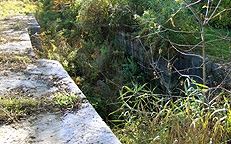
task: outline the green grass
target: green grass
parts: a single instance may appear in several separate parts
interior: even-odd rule
[[[78,95],[70,94],[66,92],[60,92],[58,93],[50,94],[50,96],[42,96],[36,97],[36,95],[24,94],[19,93],[17,94],[9,94],[0,96],[0,124],[3,123],[9,123],[18,121],[23,118],[25,118],[32,115],[38,114],[45,111],[56,112],[61,112],[67,110],[71,110],[78,109],[80,105],[79,97]]]
[[[231,59],[231,33],[229,33],[227,29],[215,29],[207,28],[206,31],[207,35],[206,36],[206,41],[210,43],[207,43],[206,46],[206,51],[208,56],[212,61],[221,62],[229,62]]]
[[[54,102],[51,102],[55,105],[59,106],[63,108],[71,109],[76,108],[76,105],[77,107],[80,101],[79,100],[79,96],[77,95],[72,94],[68,94],[58,93],[60,94],[55,94],[53,97]]]
[[[11,15],[22,15],[33,14],[35,12],[36,8],[35,2],[27,0],[9,0],[5,1],[5,0],[0,2],[0,19],[4,19],[6,16]]]
[[[31,114],[33,111],[34,110],[35,112],[35,108],[39,107],[40,103],[39,105],[40,102],[27,96],[19,97],[21,96],[13,95],[9,95],[5,96],[0,96],[0,104],[1,108],[0,113],[0,122],[3,123],[8,123],[14,121],[14,122],[21,118]]]
[[[164,98],[153,93],[154,91],[147,90],[144,86],[136,86],[134,88],[124,87],[121,91],[120,99],[121,101],[121,107],[116,111],[110,114],[117,115],[121,119],[111,120],[114,125],[114,132],[122,143],[148,143],[146,144],[154,143],[180,143],[184,144],[186,143],[190,144],[195,143],[195,144],[218,143],[225,143],[231,140],[231,123],[230,94],[224,91],[211,98],[203,96],[198,97],[198,93],[202,90],[200,88],[192,90],[194,92],[188,92],[186,87],[184,92],[187,93],[187,97],[178,98],[175,102]]]

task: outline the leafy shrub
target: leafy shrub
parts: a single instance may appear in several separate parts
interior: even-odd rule
[[[212,19],[210,23],[211,23],[211,25],[217,28],[229,28],[230,30],[231,26],[230,21],[231,21],[230,10],[229,10],[227,11],[226,11],[222,13],[216,17]]]
[[[231,12],[230,6],[231,8],[231,2],[229,0],[226,0],[222,1],[222,2],[218,12],[214,17],[214,18],[211,19],[210,24],[215,27],[218,28],[229,28],[230,30],[231,26],[231,22],[230,24],[231,19],[230,10]],[[215,3],[216,5],[216,2]]]
[[[167,28],[178,31],[199,31],[196,21],[188,9],[178,10],[181,6],[186,6],[182,3],[177,3],[173,1],[159,0],[155,1],[143,0],[134,0],[130,1],[126,0],[105,0],[99,1],[95,0],[85,1],[81,0],[77,1],[72,1],[66,0],[62,1],[54,0],[50,1],[44,0],[37,14],[40,23],[43,29],[42,37],[43,45],[43,55],[51,59],[56,59],[60,61],[73,79],[79,86],[94,107],[107,123],[109,119],[114,118],[115,126],[119,131],[122,143],[128,141],[141,143],[158,142],[172,143],[178,141],[182,141],[187,143],[216,141],[223,142],[229,139],[230,133],[229,124],[224,123],[229,121],[228,104],[229,100],[225,103],[218,99],[225,99],[226,97],[221,94],[215,103],[220,105],[218,107],[210,101],[206,102],[202,99],[195,98],[198,95],[188,93],[189,97],[177,99],[174,103],[162,95],[154,94],[155,88],[151,91],[144,85],[139,88],[138,84],[143,84],[148,78],[142,71],[139,66],[133,58],[127,58],[126,54],[120,49],[121,45],[116,39],[116,32],[121,31],[130,32],[138,36],[144,43],[145,49],[152,48],[154,53],[160,57],[169,58],[175,54],[169,48],[171,46],[169,41],[176,42],[183,45],[182,49],[188,51],[184,45],[194,45],[199,42],[200,34],[188,34],[176,33],[163,28]],[[118,111],[123,110],[119,115],[114,114],[109,116],[107,115],[118,108],[118,102],[123,104]],[[130,87],[124,86],[120,94],[122,102],[117,101],[118,90],[125,84]],[[196,10],[203,12],[204,0],[197,9],[194,5]],[[221,134],[227,136],[222,140]],[[132,85],[136,85],[131,90]],[[221,128],[226,128],[226,132]],[[218,43],[217,45],[225,46]],[[128,90],[123,93],[124,89]],[[193,112],[197,113],[194,116]],[[192,125],[195,125],[194,129]]]
[[[81,29],[81,33],[82,37],[86,39],[90,38],[93,42],[97,43],[101,43],[105,40],[108,35],[109,25],[109,18],[110,12],[109,5],[110,5],[109,1],[104,0],[100,1],[96,0],[88,0],[90,1],[86,1],[82,2],[82,5],[77,17],[76,21],[77,23],[77,27]]]

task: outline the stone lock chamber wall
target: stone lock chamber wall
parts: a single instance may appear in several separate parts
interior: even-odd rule
[[[10,16],[0,21],[1,25],[6,28],[0,32],[4,34],[4,39],[8,39],[13,36],[13,39],[1,44],[0,47],[0,56],[4,59],[8,59],[6,63],[1,63],[0,80],[0,95],[6,95],[14,92],[15,95],[29,95],[32,97],[48,97],[52,94],[61,92],[63,90],[69,93],[79,96],[80,104],[76,112],[67,111],[57,114],[54,112],[46,112],[31,116],[28,119],[16,124],[6,125],[0,125],[0,139],[1,143],[48,143],[81,143],[88,144],[92,143],[105,144],[120,144],[120,142],[88,101],[83,93],[74,82],[58,61],[45,59],[28,59],[35,57],[31,43],[35,44],[38,48],[40,41],[32,38],[40,33],[40,28],[34,16],[32,15],[22,15],[20,16]],[[13,27],[20,23],[27,28],[15,29]],[[20,59],[22,63],[14,63],[14,59]],[[29,34],[31,35],[32,41],[30,39]]]

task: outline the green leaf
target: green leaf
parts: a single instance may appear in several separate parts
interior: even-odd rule
[[[228,107],[228,109],[230,109],[230,105],[229,105],[228,101],[224,95],[224,99]]]
[[[196,83],[192,83],[194,84],[201,87],[206,88],[210,88],[207,86],[202,84]]]
[[[184,82],[184,87],[186,95],[188,95],[188,90],[185,83]]]
[[[146,82],[145,84],[138,88],[138,91],[142,90],[147,84]]]
[[[130,87],[124,86],[126,89],[133,93],[135,92],[129,88]]]
[[[55,52],[57,48],[54,44],[50,42],[50,44],[51,44],[53,48],[53,52]]]
[[[163,128],[153,139],[153,141],[157,140],[157,139],[162,132],[168,128]]]
[[[126,120],[109,120],[112,122],[124,122]]]
[[[132,137],[136,142],[138,142],[136,138],[129,132],[128,131],[128,135]]]

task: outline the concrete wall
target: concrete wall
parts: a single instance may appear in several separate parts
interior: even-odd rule
[[[39,27],[33,15],[25,15],[21,16],[10,16],[0,22],[5,27],[4,31],[0,31],[5,35],[4,39],[12,39],[0,45],[1,68],[0,75],[0,95],[8,95],[12,94],[20,96],[26,95],[32,98],[42,99],[45,98],[51,98],[53,94],[58,94],[64,91],[68,95],[78,95],[79,97],[78,109],[75,111],[66,111],[57,113],[57,111],[49,111],[44,109],[41,113],[35,114],[27,119],[23,120],[16,124],[6,125],[1,125],[0,130],[0,142],[3,143],[48,143],[52,144],[57,143],[81,143],[88,144],[92,143],[105,144],[120,144],[120,142],[101,118],[89,102],[83,93],[74,82],[58,61],[45,59],[33,59],[35,55],[33,52],[28,30],[32,37],[35,33],[39,34]],[[19,23],[28,28],[24,29],[22,26],[22,29],[15,30],[12,26],[19,24]]]
[[[202,76],[203,78],[202,69],[202,65],[203,59],[201,55],[190,53],[183,54],[176,52],[178,51],[173,52],[175,53],[174,58],[173,58],[169,61],[160,57],[155,56],[155,58],[153,58],[154,53],[153,51],[153,55],[150,55],[150,51],[143,46],[143,42],[131,34],[123,32],[118,32],[117,34],[117,38],[119,42],[122,46],[122,48],[128,55],[132,56],[142,65],[148,67],[143,71],[148,71],[146,72],[151,74],[148,76],[153,76],[153,72],[156,70],[161,73],[161,74],[163,78],[165,78],[161,80],[167,82],[164,84],[171,89],[174,89],[180,83],[179,78],[182,75],[187,75],[189,76],[198,83],[202,84],[203,83]],[[219,83],[225,78],[227,70],[227,67],[217,63],[213,63],[208,61],[206,62],[207,72],[207,83],[209,87],[215,86],[215,83]],[[227,78],[224,82],[225,85],[229,85],[229,78]],[[169,65],[169,64],[175,67],[177,70],[173,68],[170,70],[167,65]],[[147,68],[152,68],[152,70],[151,70]],[[152,67],[156,67],[155,69]]]

